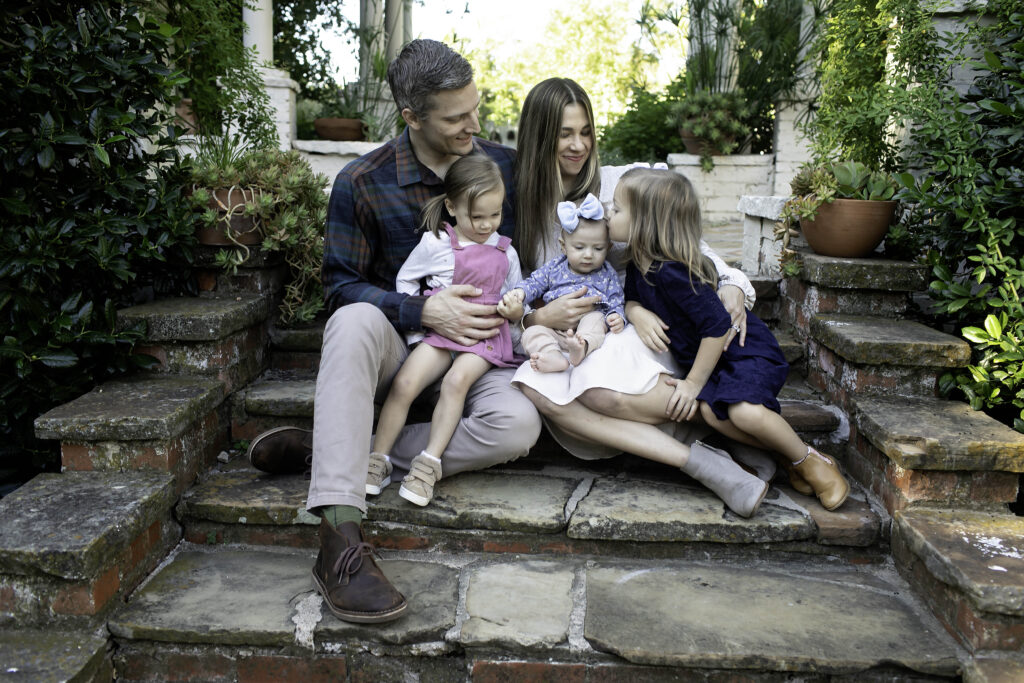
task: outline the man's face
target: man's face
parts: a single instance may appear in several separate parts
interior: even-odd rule
[[[473,147],[472,138],[481,130],[478,120],[478,107],[480,100],[475,84],[471,82],[464,87],[456,90],[443,90],[436,93],[431,98],[433,105],[425,118],[419,118],[405,110],[406,120],[410,127],[417,131],[421,142],[439,156],[466,155],[472,152]]]

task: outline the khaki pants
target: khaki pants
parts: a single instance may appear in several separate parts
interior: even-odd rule
[[[527,354],[542,353],[556,349],[562,351],[568,350],[565,344],[565,336],[552,329],[538,325],[534,325],[526,329],[522,337],[522,345]],[[587,354],[599,348],[604,340],[607,328],[605,321],[605,314],[600,311],[592,311],[581,318],[576,329],[577,333],[587,341]]]
[[[351,505],[365,511],[365,487],[374,418],[374,402],[384,402],[391,382],[410,350],[379,308],[364,302],[341,307],[331,316],[326,326],[315,394],[312,469],[307,505],[309,510],[328,505]],[[481,469],[525,456],[539,436],[541,421],[533,404],[509,383],[515,368],[493,368],[474,384],[467,397],[464,415],[442,459],[444,476]],[[396,467],[407,470],[413,457],[427,445],[430,424],[418,424],[405,427],[390,456]]]

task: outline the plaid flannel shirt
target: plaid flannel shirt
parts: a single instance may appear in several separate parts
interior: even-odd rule
[[[396,276],[402,264],[420,239],[420,211],[428,200],[443,193],[443,180],[417,160],[410,143],[409,130],[405,131],[381,147],[349,163],[336,177],[329,201],[322,272],[327,308],[331,312],[344,305],[357,302],[368,302],[380,308],[399,331],[421,330],[421,315],[426,296],[412,296],[396,292]],[[514,212],[513,149],[478,138],[474,140],[474,151],[485,153],[497,162],[505,181],[506,194],[499,233],[511,237],[514,229]]]

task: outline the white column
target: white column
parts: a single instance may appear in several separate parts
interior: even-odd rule
[[[299,89],[298,84],[290,78],[286,71],[273,68],[273,13],[272,0],[252,0],[252,3],[243,3],[242,18],[247,27],[242,41],[247,48],[254,47],[257,53],[256,61],[260,68],[268,95],[278,135],[279,148],[283,151],[291,150],[296,134],[296,96]],[[257,9],[251,9],[245,4],[253,4]]]
[[[242,16],[247,28],[243,40],[246,48],[254,47],[258,55],[256,63],[269,65],[273,63],[273,13],[272,0],[254,0],[250,3],[243,3]],[[248,4],[253,4],[256,9],[249,9]]]

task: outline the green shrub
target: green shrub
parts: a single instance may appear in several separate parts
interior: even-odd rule
[[[600,145],[603,164],[625,164],[640,161],[653,162],[664,162],[668,154],[682,151],[682,145],[676,128],[667,122],[670,104],[677,99],[682,87],[681,81],[677,81],[669,86],[665,93],[652,93],[638,87],[633,89],[629,105],[625,113],[601,131]]]
[[[188,174],[176,162],[167,104],[179,77],[166,66],[171,28],[144,21],[135,6],[109,2],[92,2],[70,7],[49,3],[34,3],[7,14],[0,28],[0,87],[5,103],[0,114],[0,164],[3,170],[0,198],[0,314],[4,331],[0,351],[0,432],[8,452],[38,449],[31,424],[37,415],[86,391],[96,383],[137,366],[130,347],[141,337],[138,330],[116,331],[116,310],[148,292],[180,289],[194,229],[193,216],[182,196]],[[37,450],[38,458],[53,466],[52,453]]]
[[[993,0],[987,7],[993,21],[990,26],[974,25],[958,45],[947,66],[950,70],[965,51],[984,55],[984,61],[973,65],[979,75],[968,93],[962,97],[951,87],[920,88],[915,94],[921,110],[906,156],[917,173],[900,175],[905,188],[900,198],[914,207],[894,245],[911,255],[924,253],[935,274],[930,290],[940,321],[961,332],[973,348],[973,365],[965,372],[951,373],[940,381],[945,392],[961,392],[975,409],[986,409],[1024,432],[1024,309],[1020,300],[1024,282],[1024,230],[1021,223],[1024,194],[1024,19],[1015,0]]]

